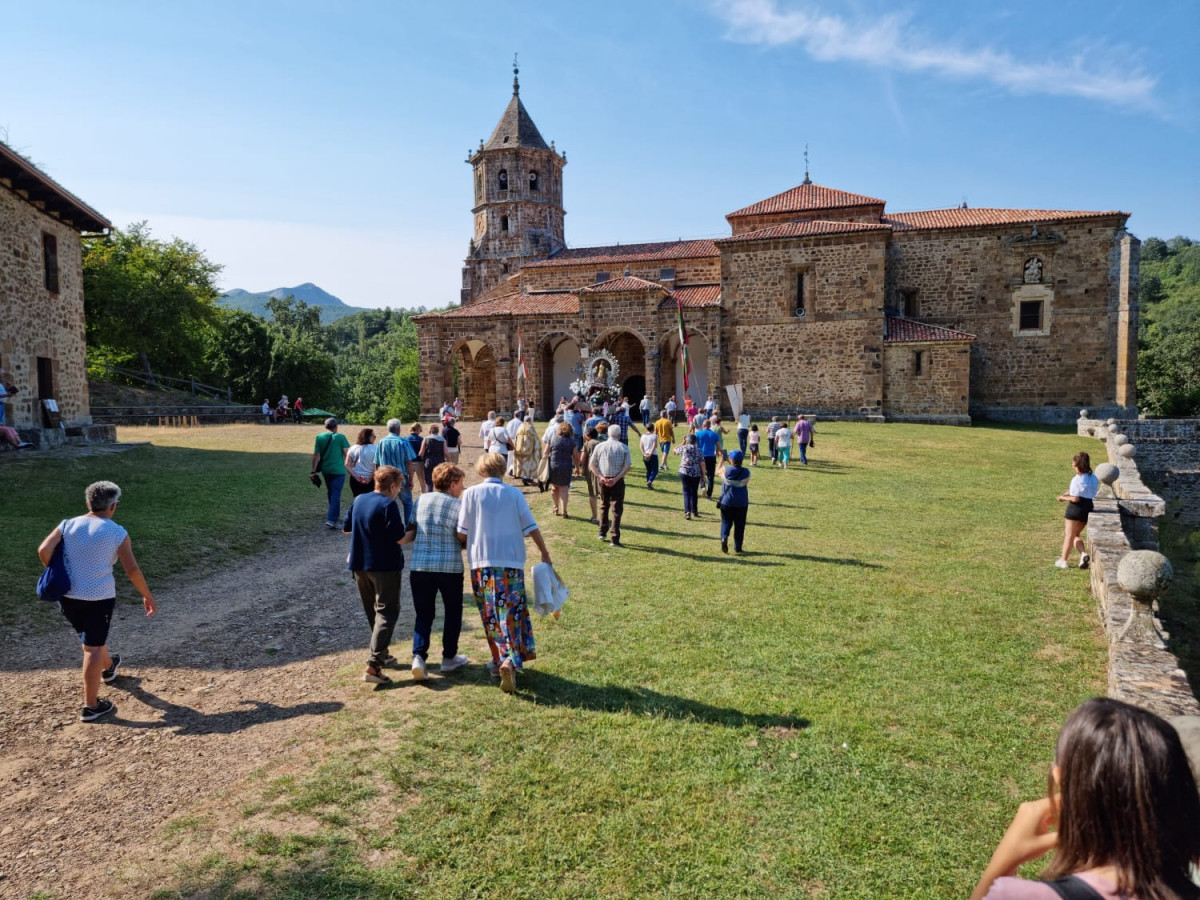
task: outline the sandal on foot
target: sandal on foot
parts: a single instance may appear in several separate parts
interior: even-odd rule
[[[363,681],[370,684],[386,684],[391,683],[391,679],[387,675],[383,674],[382,669],[374,666],[368,665],[362,677]]]
[[[510,664],[500,666],[500,672],[501,682],[500,686],[502,691],[510,694],[515,691],[515,668]]]

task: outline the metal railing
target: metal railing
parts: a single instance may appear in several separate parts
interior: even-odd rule
[[[232,402],[232,393],[230,388],[223,388],[206,384],[197,380],[193,377],[187,379],[146,372],[129,369],[104,363],[103,367],[105,374],[109,376],[116,374],[126,379],[138,381],[152,387],[177,386],[195,396],[205,396],[211,399]]]

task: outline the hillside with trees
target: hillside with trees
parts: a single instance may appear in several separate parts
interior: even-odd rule
[[[167,242],[155,239],[145,221],[85,243],[83,268],[90,376],[102,378],[105,364],[197,380],[230,390],[238,402],[257,404],[267,397],[274,403],[283,394],[304,398],[306,406],[327,409],[351,422],[378,423],[392,416],[412,421],[420,409],[416,329],[411,317],[426,310],[363,309],[323,326],[322,308],[291,296],[266,298],[262,316],[221,305],[215,280],[222,269],[194,245],[177,238]]]
[[[1147,415],[1178,417],[1200,415],[1200,243],[1178,236],[1166,241],[1152,237],[1142,243],[1139,294],[1140,307],[1139,350],[1137,381],[1139,407]]]

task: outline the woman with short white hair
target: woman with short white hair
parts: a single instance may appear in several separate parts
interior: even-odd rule
[[[101,481],[89,485],[84,493],[88,514],[63,521],[41,542],[37,552],[44,566],[48,566],[56,548],[62,543],[64,561],[70,581],[70,588],[59,604],[61,611],[81,640],[83,655],[84,706],[79,717],[81,721],[90,722],[116,711],[113,702],[98,698],[99,685],[116,679],[122,656],[110,653],[107,647],[108,634],[115,606],[116,586],[113,570],[114,563],[119,559],[128,577],[142,597],[147,617],[155,614],[157,606],[133,553],[128,532],[113,521],[122,490],[113,482]]]
[[[515,689],[515,678],[525,662],[536,657],[534,638],[528,610],[524,573],[526,555],[525,537],[532,539],[539,549],[542,561],[550,564],[550,554],[522,491],[503,482],[507,461],[503,454],[494,453],[481,456],[475,468],[484,481],[465,490],[462,495],[457,525],[459,540],[466,546],[473,590],[493,659],[489,669],[501,676],[501,690],[511,694]]]

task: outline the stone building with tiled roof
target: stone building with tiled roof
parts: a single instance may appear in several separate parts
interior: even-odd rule
[[[18,429],[24,439],[39,444],[57,444],[66,438],[111,437],[111,426],[91,426],[87,382],[81,235],[104,233],[112,228],[108,220],[16,152],[0,142],[0,364],[17,390],[7,398],[6,423]]]
[[[691,364],[689,391],[698,403],[738,382],[753,415],[800,411],[828,416],[967,424],[972,416],[1025,421],[1073,421],[1078,407],[1125,415],[1135,404],[1138,240],[1125,231],[1127,212],[1036,209],[950,209],[889,213],[884,200],[814,184],[810,181],[727,214],[728,238],[568,249],[562,229],[561,174],[566,158],[544,142],[521,102],[514,78],[514,95],[491,139],[468,158],[475,175],[475,233],[464,268],[461,307],[419,317],[422,411],[431,414],[458,391],[470,416],[513,407],[520,392],[544,412],[552,409],[600,349],[617,362],[620,387],[634,404],[646,393],[656,407],[684,390],[678,321],[683,316]],[[527,375],[519,385],[518,331]]]

